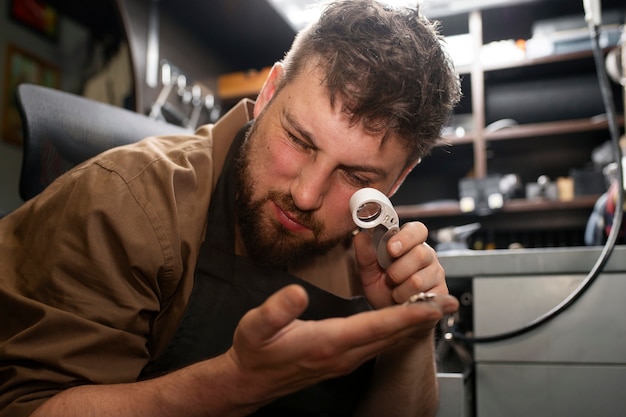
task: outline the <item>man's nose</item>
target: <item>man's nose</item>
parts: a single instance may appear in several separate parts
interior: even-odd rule
[[[321,169],[323,168],[312,165],[302,167],[296,180],[292,183],[291,194],[294,202],[299,209],[303,211],[309,211],[317,209],[321,207],[324,197],[328,190],[330,182],[330,176]]]

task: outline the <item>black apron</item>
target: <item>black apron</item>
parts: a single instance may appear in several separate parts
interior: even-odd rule
[[[230,349],[235,328],[244,313],[261,304],[273,293],[289,284],[296,283],[301,285],[308,291],[310,302],[308,308],[300,318],[304,320],[317,320],[333,317],[342,317],[371,309],[364,298],[343,299],[327,292],[282,270],[260,266],[248,259],[234,254],[234,227],[235,221],[234,206],[236,187],[234,164],[250,123],[237,136],[232,144],[209,207],[206,238],[201,247],[195,272],[194,284],[185,315],[176,333],[162,356],[147,365],[142,374],[142,379],[158,376],[202,360],[220,355]],[[277,400],[258,410],[251,416],[350,416],[357,401],[366,392],[374,361],[370,361],[349,375],[325,381]]]

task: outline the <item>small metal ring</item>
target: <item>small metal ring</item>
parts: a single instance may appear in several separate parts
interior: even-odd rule
[[[408,303],[414,303],[432,300],[436,297],[436,294],[430,292],[428,293],[422,292],[413,295],[409,298]]]

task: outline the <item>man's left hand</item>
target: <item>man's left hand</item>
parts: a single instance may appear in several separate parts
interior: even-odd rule
[[[375,249],[368,233],[362,232],[356,235],[353,241],[357,261],[360,271],[361,280],[366,297],[374,308],[382,308],[390,305],[404,303],[413,295],[422,292],[441,294],[448,294],[444,271],[433,248],[426,243],[428,232],[427,228],[421,222],[411,222],[405,224],[387,243],[387,251],[395,259],[386,271],[378,264]]]

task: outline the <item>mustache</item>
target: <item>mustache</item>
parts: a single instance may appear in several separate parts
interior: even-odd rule
[[[323,227],[321,222],[315,218],[315,213],[312,211],[304,211],[298,208],[293,199],[290,195],[274,191],[269,191],[267,197],[270,200],[274,201],[283,211],[287,212],[292,219],[313,231],[316,236],[322,231]]]

